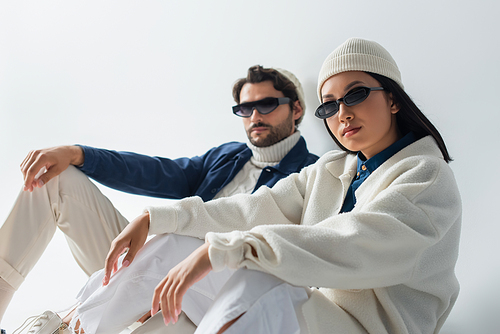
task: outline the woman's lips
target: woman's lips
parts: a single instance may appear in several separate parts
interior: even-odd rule
[[[362,127],[357,127],[355,128],[348,128],[344,130],[343,135],[345,137],[349,137],[357,133],[361,128]]]

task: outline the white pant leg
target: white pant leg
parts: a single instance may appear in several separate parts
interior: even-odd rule
[[[64,233],[74,256],[81,268],[89,275],[103,267],[105,258],[109,250],[111,242],[123,229],[129,222],[115,209],[111,203],[85,175],[71,165],[67,170],[51,180],[43,188],[35,188],[33,192],[21,191],[10,214],[0,230],[0,278],[4,280],[15,289],[19,287],[41,256],[54,234],[58,226]]]
[[[127,267],[120,267],[123,256],[120,258],[119,269],[111,278],[108,286],[102,287],[102,279],[105,273],[101,270],[95,273],[77,297],[81,303],[77,309],[72,321],[72,327],[79,319],[85,334],[107,334],[118,333],[139,319],[150,310],[154,289],[173,267],[202,245],[204,241],[196,238],[172,234],[156,236],[147,242],[143,248],[138,252],[133,262]],[[232,274],[232,270],[226,269],[220,272],[211,272],[204,278],[193,285],[185,294],[182,303],[182,310],[194,324],[198,324],[208,309],[212,304],[217,294]]]
[[[159,312],[149,319],[143,324],[133,330],[130,334],[192,334],[196,331],[196,327],[190,319],[186,316],[184,312],[179,315],[178,320],[175,324],[170,323],[168,326],[166,326],[163,319],[161,309]]]
[[[306,332],[305,321],[302,314],[301,307],[308,300],[310,292],[309,288],[293,286],[272,275],[262,272],[244,269],[238,269],[221,290],[214,303],[200,323],[195,333],[201,333],[205,334],[216,333],[228,322],[242,315],[236,322],[224,332],[228,334],[258,333],[263,334],[289,334]]]

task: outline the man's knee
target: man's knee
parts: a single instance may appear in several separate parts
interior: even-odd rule
[[[81,197],[77,194],[91,194],[91,196],[96,196],[101,197],[102,195],[100,191],[95,184],[91,181],[87,175],[74,166],[69,166],[66,170],[61,173],[57,178],[58,179],[54,178],[55,183],[51,187],[58,187],[59,193],[62,194],[71,195],[76,198]]]
[[[59,182],[66,183],[82,183],[91,182],[89,178],[84,173],[74,166],[71,165],[59,175]]]

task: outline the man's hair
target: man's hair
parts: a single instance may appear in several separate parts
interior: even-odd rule
[[[265,68],[259,65],[256,65],[249,68],[246,78],[242,78],[236,81],[233,87],[233,97],[238,105],[240,102],[240,93],[244,84],[249,83],[253,84],[268,81],[272,81],[274,89],[282,92],[284,96],[290,98],[291,102],[289,104],[292,112],[293,110],[295,101],[299,100],[295,84],[284,75],[277,70],[272,68]],[[299,125],[304,115],[304,112],[301,117],[295,121],[295,128]],[[302,106],[303,109],[306,106]]]

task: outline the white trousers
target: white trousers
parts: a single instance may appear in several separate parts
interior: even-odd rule
[[[185,294],[182,304],[182,310],[193,323],[199,326],[195,333],[217,333],[223,325],[236,318],[242,316],[225,332],[230,333],[287,333],[300,333],[305,323],[302,316],[301,307],[308,298],[308,289],[291,285],[271,275],[257,271],[242,269],[235,271],[226,269],[220,272],[212,272],[191,287]],[[203,240],[195,238],[170,234],[155,236],[140,250],[128,268],[121,267],[121,258],[118,270],[112,277],[108,286],[102,287],[103,270],[96,272],[80,292],[78,298],[81,303],[77,310],[70,326],[74,327],[78,319],[84,332],[88,334],[108,334],[119,333],[150,310],[154,289],[166,275],[170,269],[203,244]]]
[[[74,258],[83,270],[89,275],[102,268],[112,241],[129,222],[115,209],[112,204],[84,174],[71,165],[67,170],[47,183],[44,187],[35,189],[32,193],[21,191],[9,216],[0,229],[0,277],[15,289],[19,287],[41,256],[58,228],[64,233]],[[191,291],[182,306],[197,323],[203,317],[207,319],[226,319],[219,324],[234,319],[232,311],[219,307],[226,302],[217,302],[210,307],[215,296],[219,291],[228,291],[227,297],[216,299],[222,301],[232,299],[244,308],[239,308],[240,315],[245,312],[249,314],[257,313],[258,307],[251,305],[266,305],[271,305],[276,296],[269,292],[278,291],[276,278],[256,271],[255,275],[262,276],[260,280],[249,279],[237,274],[231,286],[236,287],[236,291],[250,291],[245,294],[230,292],[235,289],[220,289],[229,277],[222,274],[209,276],[219,277],[210,289],[197,294]],[[160,333],[192,333],[192,325],[189,321],[183,328],[180,323],[159,329],[161,322],[150,321],[133,331],[139,333],[151,332]],[[240,318],[235,325],[250,328],[260,322],[251,320],[245,315]],[[190,238],[196,241],[191,248],[187,247],[174,262],[186,256],[203,242],[201,240]],[[300,300],[304,299],[304,293],[293,292],[291,296],[301,295],[291,303],[300,305]],[[201,295],[208,296],[207,303],[200,302]],[[202,329],[200,333],[207,333],[217,329]],[[191,302],[192,307],[188,307],[191,294],[196,297]],[[284,306],[279,305],[270,309],[277,311]],[[201,305],[196,314],[192,310]],[[289,316],[296,317],[288,311],[287,321]],[[259,288],[260,293],[251,289]],[[9,302],[0,300],[0,304]],[[296,320],[300,323],[300,317]]]
[[[296,334],[309,332],[302,312],[302,306],[308,299],[312,292],[310,288],[293,286],[271,275],[258,271],[243,269],[238,269],[219,292],[214,303],[208,310],[194,334],[216,334],[227,323],[232,320],[238,318],[224,333],[229,334],[249,334],[253,333],[268,334]]]
[[[112,241],[124,228],[129,223],[115,208],[112,204],[88,178],[85,174],[71,166],[58,176],[52,179],[43,188],[35,188],[33,192],[21,191],[10,214],[0,229],[0,283],[4,282],[13,288],[17,290],[43,253],[58,228],[64,233],[72,253],[79,266],[89,275],[102,268]],[[194,333],[193,325],[188,319],[167,330],[162,322],[154,321],[148,321],[148,326],[141,326],[134,331],[138,334],[149,332],[166,334],[171,333]],[[12,296],[11,292],[0,290],[0,320]]]
[[[111,203],[85,175],[71,165],[67,170],[51,180],[43,188],[35,188],[33,192],[21,191],[10,214],[0,230],[0,277],[17,290],[39,259],[58,228],[64,233],[74,257],[80,266],[89,276],[94,272],[102,268],[112,240],[124,229],[128,222],[114,207]]]

